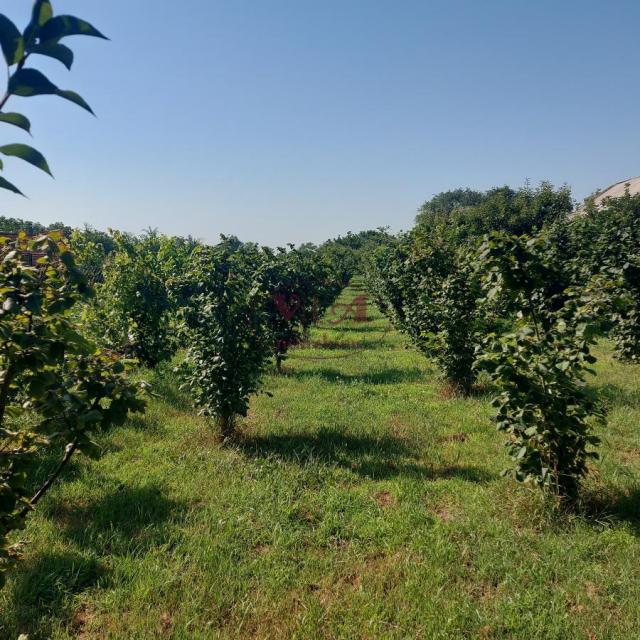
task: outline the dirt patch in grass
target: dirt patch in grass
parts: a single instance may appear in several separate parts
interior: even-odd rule
[[[458,442],[463,443],[467,441],[468,435],[464,433],[456,433],[454,434],[449,434],[443,437],[443,442]]]
[[[264,543],[260,543],[255,545],[252,549],[253,555],[258,556],[264,556],[269,553],[271,549],[270,545]]]
[[[619,452],[619,456],[621,461],[625,464],[636,464],[640,463],[640,448],[631,448],[629,449],[624,449]]]
[[[159,627],[159,631],[161,635],[167,635],[171,633],[174,625],[172,616],[166,612],[160,616]]]
[[[451,510],[446,507],[442,507],[435,511],[435,515],[442,521],[446,523],[451,522],[454,518],[453,514],[452,514]]]
[[[411,434],[415,433],[415,427],[405,420],[398,414],[394,414],[391,418],[390,423],[390,428],[392,436],[396,439],[405,442],[409,442]]]
[[[219,431],[213,424],[205,424],[200,428],[188,434],[183,446],[190,451],[195,451],[221,449],[222,441]]]
[[[83,640],[89,637],[89,634],[87,628],[95,617],[95,613],[91,605],[84,603],[72,616],[70,625],[75,637]]]
[[[380,491],[373,496],[375,501],[380,507],[385,508],[391,507],[397,505],[397,498],[393,494],[388,491]]]
[[[495,599],[497,592],[497,586],[485,581],[481,581],[472,585],[470,592],[471,597],[475,600],[482,603],[491,601],[491,600]]]

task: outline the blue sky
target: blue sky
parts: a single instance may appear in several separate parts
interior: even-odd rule
[[[5,163],[6,176],[27,192],[28,200],[0,192],[0,215],[138,231],[151,226],[169,234],[192,235],[214,241],[220,232],[271,245],[322,240],[340,234],[389,224],[393,230],[410,227],[419,203],[442,190],[464,186],[480,189],[546,179],[571,185],[577,199],[618,179],[639,175],[640,126],[638,121],[640,49],[637,36],[640,6],[638,0],[395,0],[183,0],[179,2],[140,0],[54,0],[55,11],[87,18],[111,38],[111,42],[75,37],[76,64],[71,74],[54,61],[39,65],[59,86],[79,91],[99,114],[96,120],[71,104],[54,98],[12,99],[7,106],[33,118],[34,145],[47,156],[56,180],[16,161]],[[2,11],[23,26],[29,9],[27,0],[2,0]],[[26,135],[5,125],[0,130],[3,142],[28,141]]]

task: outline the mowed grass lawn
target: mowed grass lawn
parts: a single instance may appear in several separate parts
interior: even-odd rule
[[[456,399],[439,383],[436,370],[369,305],[366,320],[338,320],[346,306],[331,314],[311,334],[311,344],[293,351],[283,376],[269,375],[265,387],[274,395],[255,398],[236,445],[223,447],[205,419],[197,417],[168,367],[150,377],[162,398],[152,401],[145,417],[135,419],[103,439],[104,455],[98,462],[78,457],[61,483],[44,500],[21,537],[26,540],[25,557],[0,596],[0,637],[9,639],[28,632],[30,639],[269,638],[387,638],[572,639],[638,638],[640,633],[640,368],[614,362],[608,344],[598,346],[598,376],[589,383],[609,407],[609,425],[603,432],[602,459],[595,467],[586,488],[588,507],[579,517],[553,516],[536,493],[498,474],[509,463],[501,435],[495,432],[487,395]],[[340,302],[347,305],[364,292],[357,283],[343,293]]]

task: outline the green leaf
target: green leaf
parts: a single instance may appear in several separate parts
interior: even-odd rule
[[[50,169],[46,160],[40,152],[28,145],[16,143],[2,146],[0,146],[0,153],[9,156],[17,157],[31,164],[52,176]]]
[[[9,66],[16,64],[22,57],[24,53],[24,41],[19,31],[13,22],[4,15],[0,13],[0,46],[7,64]]]
[[[38,54],[53,58],[63,63],[67,69],[71,70],[74,59],[74,55],[72,50],[64,45],[54,42],[47,42],[45,43],[36,45],[30,48],[30,53]]]
[[[57,41],[62,38],[74,35],[83,35],[96,37],[104,39],[109,39],[89,23],[71,15],[61,15],[51,18],[42,28],[39,35],[42,42],[53,40]]]
[[[21,114],[17,113],[0,113],[0,122],[4,122],[13,125],[22,129],[30,133],[30,129],[31,125],[29,119]]]
[[[8,92],[13,95],[24,97],[28,97],[38,95],[54,95],[60,90],[39,71],[29,68],[23,68],[11,76],[8,86]]]
[[[0,188],[8,190],[19,195],[24,195],[20,190],[11,183],[5,179],[0,176]]]
[[[95,115],[93,111],[86,101],[78,94],[76,92],[69,90],[58,90],[57,95],[72,102],[77,105],[81,107],[89,112],[93,115]]]
[[[53,9],[50,0],[37,0],[35,1],[32,13],[32,22],[39,27],[41,27],[53,17]]]
[[[25,68],[16,72],[10,79],[8,89],[10,94],[25,97],[29,97],[39,95],[57,95],[74,103],[80,106],[93,114],[93,112],[89,105],[75,92],[67,90],[61,90],[39,71],[29,68]]]
[[[29,46],[39,35],[40,28],[52,17],[53,13],[52,5],[49,0],[35,0],[33,7],[31,20],[24,32],[24,40]]]

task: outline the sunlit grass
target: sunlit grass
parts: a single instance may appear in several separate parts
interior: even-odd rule
[[[598,376],[590,383],[609,407],[609,426],[603,433],[602,457],[587,484],[585,513],[571,518],[552,516],[538,494],[498,475],[508,461],[501,438],[492,425],[487,397],[452,398],[429,362],[412,350],[371,306],[366,321],[338,320],[361,290],[344,291],[340,308],[313,330],[308,344],[293,351],[282,376],[270,375],[265,386],[274,395],[255,398],[236,445],[222,447],[209,424],[194,414],[168,366],[157,375],[156,387],[162,397],[152,402],[145,418],[134,420],[104,439],[105,457],[96,462],[78,458],[61,484],[46,499],[24,533],[26,557],[0,597],[0,637],[99,639],[198,638],[516,638],[525,640],[559,638],[636,638],[640,622],[640,526],[638,481],[640,477],[640,369],[613,361],[609,344],[598,346]]]

